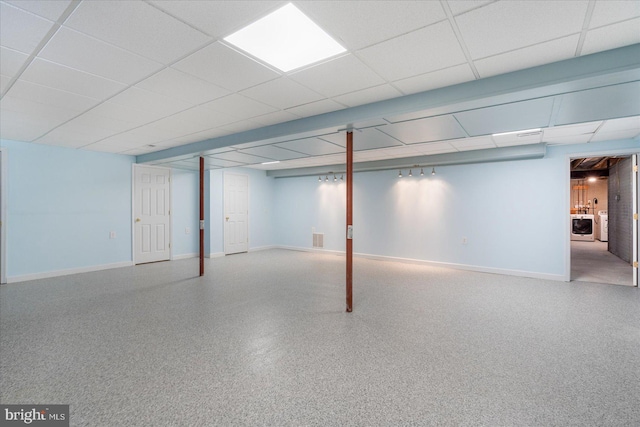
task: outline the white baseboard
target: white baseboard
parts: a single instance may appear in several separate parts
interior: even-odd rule
[[[172,258],[172,260],[180,260],[184,259],[195,258],[199,257],[199,254],[197,253],[190,253],[186,254],[174,255]]]
[[[26,281],[50,278],[81,273],[92,272],[110,269],[133,266],[133,262],[129,261],[116,263],[106,264],[87,267],[69,269],[52,271],[40,273],[12,276],[7,276],[7,283],[14,283]]]
[[[216,258],[225,256],[226,255],[222,252],[215,252],[217,253],[212,253],[206,254],[206,257],[209,258]]]
[[[254,252],[266,250],[274,249],[278,248],[278,246],[270,245],[266,246],[263,246],[252,248],[249,249],[248,252]]]
[[[426,265],[447,268],[469,271],[515,276],[558,281],[567,281],[565,276],[561,274],[554,274],[517,270],[461,264],[397,257],[385,256],[361,253],[354,253],[355,258],[356,257],[384,261],[400,262],[414,264]],[[346,251],[340,251],[310,248],[286,246],[275,246],[281,249],[308,252],[325,253],[346,256]]]

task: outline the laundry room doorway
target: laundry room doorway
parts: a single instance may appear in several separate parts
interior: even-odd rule
[[[638,286],[637,262],[638,258],[638,229],[637,225],[638,191],[637,155],[607,155],[574,158],[570,159],[570,197],[569,210],[571,281],[613,284],[617,285]]]

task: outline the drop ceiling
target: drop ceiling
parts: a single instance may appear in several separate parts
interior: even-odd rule
[[[355,162],[373,162],[541,144],[575,144],[640,136],[640,1],[295,1],[291,2],[346,47],[347,53],[314,66],[284,74],[240,53],[223,42],[224,37],[287,3],[280,1],[37,1],[1,0],[0,9],[0,138],[18,141],[137,156],[137,161],[188,169],[198,168],[197,156],[204,155],[208,169],[244,166],[272,170],[319,167],[344,163],[345,128],[354,129]],[[541,132],[526,136],[492,134],[539,127]]]

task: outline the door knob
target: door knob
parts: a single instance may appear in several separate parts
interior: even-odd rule
[[[225,219],[226,219],[227,222],[229,219],[228,215]]]
[[[140,218],[136,218],[135,221],[135,222],[139,222],[142,220]]]

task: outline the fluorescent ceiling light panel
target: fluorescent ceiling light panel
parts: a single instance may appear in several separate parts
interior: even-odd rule
[[[516,134],[528,134],[525,136],[530,136],[530,134],[534,134],[542,131],[539,127],[535,129],[531,129],[515,131],[510,132],[498,133],[491,135],[494,136],[500,136]]]
[[[318,62],[346,51],[346,49],[339,44],[291,3],[283,7],[229,36],[224,40],[255,57],[285,72]]]
[[[267,165],[280,163],[280,161],[270,161],[261,163],[263,165]]]

